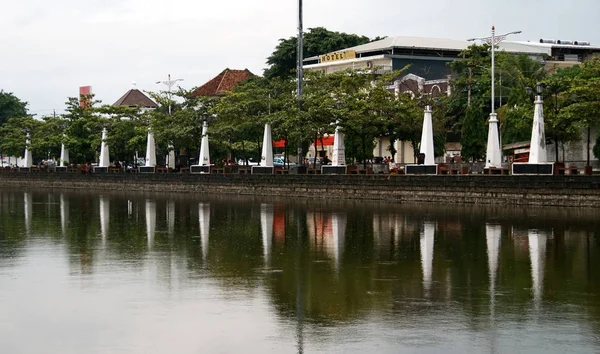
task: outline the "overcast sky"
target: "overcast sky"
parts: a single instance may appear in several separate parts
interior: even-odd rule
[[[133,80],[141,90],[158,90],[157,80],[165,80],[169,73],[175,78],[184,78],[181,86],[188,89],[203,84],[225,68],[238,69],[247,68],[256,74],[262,74],[266,60],[280,39],[295,35],[297,24],[297,0],[193,0],[0,0],[0,89],[11,92],[29,103],[30,112],[40,116],[63,110],[67,97],[77,97],[79,86],[91,85],[98,99],[111,104],[130,88]],[[508,0],[498,1],[476,0],[440,0],[418,1],[384,0],[304,0],[304,16],[305,28],[321,26],[333,30],[370,36],[410,36],[460,39],[488,35],[493,23],[499,33],[522,30],[523,34],[510,38],[516,40],[538,40],[542,38],[591,41],[593,45],[600,45],[600,0]]]

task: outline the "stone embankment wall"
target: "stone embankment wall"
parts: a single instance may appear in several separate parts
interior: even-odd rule
[[[476,175],[424,176],[389,175],[250,175],[224,174],[200,175],[178,174],[115,174],[87,175],[56,173],[1,173],[0,178],[0,188],[20,187],[54,189],[71,189],[133,191],[174,192],[193,194],[208,193],[214,195],[250,195],[301,198],[328,198],[378,200],[393,202],[423,202],[443,204],[493,204],[586,207],[600,207],[600,176],[510,176]]]

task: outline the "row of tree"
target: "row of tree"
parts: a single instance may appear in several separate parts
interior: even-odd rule
[[[491,105],[491,59],[488,45],[471,46],[461,54],[464,59],[450,63],[452,94],[434,97],[417,92],[398,94],[389,88],[393,81],[405,74],[405,69],[378,75],[371,71],[346,71],[329,74],[313,71],[306,71],[303,108],[300,112],[296,100],[293,73],[295,50],[295,38],[282,40],[268,60],[270,66],[263,77],[255,77],[237,86],[233,91],[222,97],[193,97],[190,91],[181,90],[175,94],[175,100],[163,92],[149,93],[160,106],[156,111],[142,111],[133,108],[104,105],[90,97],[84,98],[90,103],[82,107],[79,98],[68,98],[64,115],[37,118],[27,115],[25,104],[10,94],[0,92],[0,149],[3,154],[20,156],[25,148],[24,132],[27,128],[32,134],[32,149],[35,160],[57,157],[62,142],[71,150],[71,162],[78,163],[97,160],[103,126],[108,128],[111,158],[130,162],[137,151],[144,155],[147,129],[154,131],[160,155],[165,155],[170,147],[175,147],[182,157],[181,164],[194,163],[201,139],[202,120],[208,120],[212,160],[259,158],[263,126],[267,121],[273,125],[273,139],[285,141],[285,154],[296,155],[289,147],[302,143],[306,152],[309,142],[320,141],[320,137],[334,132],[336,123],[340,125],[346,134],[346,156],[353,161],[364,161],[371,158],[376,136],[390,137],[389,155],[394,155],[395,140],[410,141],[418,153],[424,105],[433,105],[436,154],[441,156],[448,132],[460,137],[463,158],[474,161],[484,157],[487,138],[487,121]],[[497,55],[496,99],[503,143],[525,141],[530,138],[533,115],[533,91],[539,81],[544,84],[546,131],[548,139],[557,146],[580,139],[582,129],[587,129],[588,145],[595,138],[594,154],[600,157],[600,137],[591,137],[591,127],[599,124],[600,100],[600,59],[595,59],[549,75],[541,63],[524,55],[518,56],[502,52]],[[368,38],[315,28],[307,33],[307,55],[324,53],[368,42]],[[173,107],[172,114],[167,113],[169,104]]]

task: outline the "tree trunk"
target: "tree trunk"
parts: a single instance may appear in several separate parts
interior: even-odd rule
[[[586,166],[590,166],[590,143],[591,127],[592,126],[588,125],[587,130],[587,157]]]
[[[313,164],[313,169],[316,169],[317,153],[318,138],[318,134],[315,134],[314,151],[315,157],[314,155]]]

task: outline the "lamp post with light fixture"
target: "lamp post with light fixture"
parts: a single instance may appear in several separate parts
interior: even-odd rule
[[[492,25],[492,35],[489,37],[467,39],[467,41],[473,41],[480,40],[491,45],[491,110],[489,124],[488,139],[486,153],[486,163],[485,168],[495,167],[496,168],[500,168],[502,164],[501,157],[501,143],[499,139],[497,114],[495,112],[495,46],[507,38],[507,36],[514,34],[520,34],[522,31],[515,31],[500,35],[495,35],[495,27]]]

